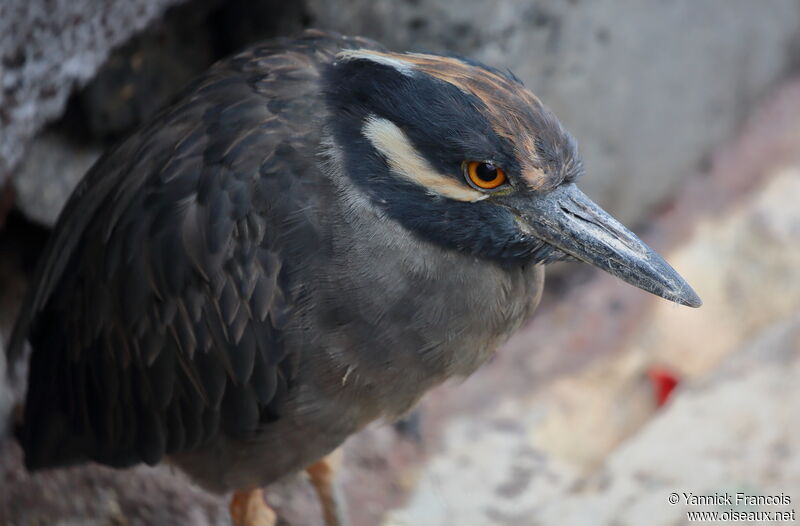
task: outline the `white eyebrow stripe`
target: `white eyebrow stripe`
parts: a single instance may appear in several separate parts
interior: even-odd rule
[[[408,62],[383,54],[366,50],[346,50],[336,54],[336,59],[343,61],[360,59],[367,60],[380,64],[388,66],[393,68],[402,74],[408,76],[414,76],[415,66]]]
[[[429,193],[464,202],[474,202],[486,199],[489,195],[471,188],[447,176],[437,172],[415,149],[406,135],[399,127],[389,120],[370,115],[366,120],[363,129],[363,134],[381,154],[385,156],[393,173],[424,188]]]

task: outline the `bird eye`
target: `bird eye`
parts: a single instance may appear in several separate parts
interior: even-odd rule
[[[506,176],[503,170],[491,162],[486,161],[482,162],[478,161],[472,161],[465,164],[465,168],[466,176],[471,184],[481,189],[491,190],[497,188],[506,182]]]

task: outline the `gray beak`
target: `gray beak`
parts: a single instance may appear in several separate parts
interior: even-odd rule
[[[671,301],[692,307],[702,306],[702,300],[681,276],[662,258],[630,231],[594,203],[573,184],[566,184],[533,200],[531,212],[522,211],[524,224],[532,230],[530,234],[580,260],[595,266],[641,289]]]

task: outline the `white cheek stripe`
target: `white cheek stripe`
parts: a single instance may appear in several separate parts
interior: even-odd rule
[[[396,175],[404,178],[422,187],[430,193],[459,201],[470,202],[476,202],[487,198],[488,194],[475,190],[449,177],[439,173],[418,153],[402,130],[389,120],[370,116],[366,119],[363,129],[363,134],[381,154],[385,156],[392,172]]]

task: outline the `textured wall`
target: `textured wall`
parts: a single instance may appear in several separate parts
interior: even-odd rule
[[[112,48],[143,28],[162,12],[166,6],[176,3],[180,0],[3,0],[0,4],[0,182],[22,158],[28,143],[44,124],[60,116],[67,98],[73,89],[91,79]]]

